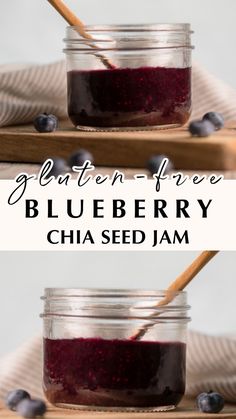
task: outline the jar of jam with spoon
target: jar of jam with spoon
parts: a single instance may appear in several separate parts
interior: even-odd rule
[[[65,51],[67,59],[68,103],[68,114],[75,127],[84,130],[133,130],[177,127],[183,125],[188,121],[191,110],[191,54],[192,50],[191,41],[192,32],[189,24],[157,24],[155,25],[129,25],[85,26],[85,32],[89,38],[82,37],[77,28],[72,26],[67,28],[65,43],[66,43]]]
[[[60,407],[95,410],[129,411],[134,410],[160,411],[174,409],[183,397],[185,389],[186,337],[187,324],[190,319],[187,314],[189,308],[186,292],[129,290],[87,289],[49,289],[45,289],[43,318],[44,326],[44,360],[43,385],[46,397],[53,404]],[[163,304],[165,298],[168,303]]]

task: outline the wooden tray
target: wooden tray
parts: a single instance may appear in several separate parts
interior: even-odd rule
[[[236,419],[236,405],[229,405],[225,406],[224,410],[218,414],[205,414],[198,412],[195,406],[194,407],[195,402],[185,400],[178,409],[169,412],[153,413],[137,413],[133,412],[129,413],[123,413],[115,412],[111,413],[107,412],[91,412],[87,411],[79,412],[79,411],[50,408],[45,418],[48,419],[60,419],[64,418],[67,419],[73,418],[78,419],[217,419],[225,419],[227,418]],[[7,419],[20,418],[16,414],[0,406],[0,419]]]
[[[17,162],[40,163],[49,157],[58,156],[66,158],[73,152],[79,148],[85,148],[92,152],[95,158],[95,164],[99,166],[129,167],[144,168],[149,157],[154,154],[165,154],[172,159],[177,169],[194,170],[236,170],[236,121],[228,124],[226,128],[207,138],[191,138],[186,128],[154,131],[124,132],[93,132],[83,132],[74,130],[68,121],[60,123],[60,128],[56,133],[46,134],[37,134],[32,126],[9,127],[0,129],[0,161]]]

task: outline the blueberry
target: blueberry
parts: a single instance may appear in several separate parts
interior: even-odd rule
[[[88,151],[83,149],[79,149],[81,150],[78,150],[70,156],[68,163],[71,168],[74,166],[83,166],[83,165],[87,159],[88,160],[92,163],[94,162],[94,158],[92,154]]]
[[[224,127],[224,118],[222,114],[215,112],[208,112],[203,116],[203,120],[207,120],[211,122],[214,125],[215,129],[215,130],[219,130]]]
[[[147,163],[147,168],[150,172],[152,175],[156,173],[157,173],[158,170],[163,161],[163,159],[168,159],[168,162],[165,171],[165,173],[167,173],[172,170],[173,170],[174,166],[172,162],[167,156],[163,155],[154,155],[150,157]]]
[[[11,410],[15,411],[17,406],[19,403],[20,402],[25,399],[30,399],[30,396],[28,392],[24,390],[20,389],[19,389],[9,392],[8,394],[5,402],[7,407]]]
[[[215,392],[211,392],[207,393],[201,393],[197,398],[197,405],[200,411],[206,413],[218,413],[223,409],[224,405],[224,399],[219,393]]]
[[[48,173],[46,177],[48,178],[52,176],[57,177],[62,174],[66,171],[66,162],[64,159],[57,157],[51,157],[53,158],[49,158],[53,161],[53,166],[49,173]]]
[[[43,416],[46,412],[47,408],[45,402],[42,400],[37,399],[33,400],[29,399],[25,399],[20,402],[17,407],[17,412],[22,416],[25,418],[34,418],[39,416]]]
[[[194,136],[202,137],[206,137],[212,134],[215,130],[215,128],[213,124],[209,121],[205,119],[206,120],[196,121],[192,121],[189,125],[189,132]]]
[[[45,113],[39,115],[34,119],[33,123],[36,130],[41,133],[47,133],[52,132],[56,130],[58,126],[58,121],[57,117],[51,114],[47,114]]]

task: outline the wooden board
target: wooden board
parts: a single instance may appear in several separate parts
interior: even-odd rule
[[[154,154],[166,154],[172,159],[177,169],[194,170],[236,170],[236,121],[231,123],[224,129],[207,138],[192,138],[186,128],[153,131],[121,132],[83,132],[73,129],[68,121],[61,123],[60,129],[56,133],[46,134],[37,134],[32,126],[24,126],[0,129],[0,161],[38,163],[43,162],[46,158],[56,156],[67,158],[73,152],[79,148],[85,148],[92,152],[97,166],[131,167],[144,168],[149,157]]]
[[[119,419],[187,419],[228,419],[226,418],[236,419],[236,405],[229,405],[225,406],[224,410],[218,414],[205,414],[201,413],[196,409],[194,400],[185,400],[177,409],[173,411],[156,413],[152,412],[148,413],[143,412],[139,413],[132,412],[128,413],[114,412],[95,412],[83,411],[83,412],[72,410],[58,409],[50,407],[48,412],[45,418],[48,419],[71,419]],[[14,413],[9,411],[1,405],[0,408],[0,419],[11,419],[19,417]]]

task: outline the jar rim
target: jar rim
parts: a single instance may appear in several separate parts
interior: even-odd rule
[[[161,23],[159,24],[147,24],[143,25],[139,24],[123,25],[88,25],[83,28],[83,33],[81,32],[81,27],[77,26],[69,26],[66,30],[66,36],[63,40],[67,47],[63,51],[66,53],[81,53],[99,51],[119,51],[175,49],[180,48],[193,49],[191,42],[191,37],[192,31],[189,23]],[[88,37],[85,36],[84,33],[87,33]]]
[[[150,32],[148,31],[155,32],[184,32],[195,33],[191,28],[191,23],[151,23],[149,24],[107,24],[85,25],[84,27],[85,31],[100,32],[115,32],[113,31],[120,32]],[[77,28],[77,26],[68,26],[67,29],[72,29],[72,30]]]
[[[167,293],[172,296],[176,296],[180,295],[187,296],[187,291],[160,290],[135,289],[115,288],[78,288],[54,288],[48,287],[44,289],[44,296],[41,297],[42,300],[48,299],[68,297],[75,298],[81,297],[82,298],[88,296],[94,298],[100,297],[107,298],[115,297],[118,298],[131,297],[140,298],[165,297]]]
[[[44,313],[40,316],[44,318],[50,317],[65,318],[94,318],[124,319],[133,318],[146,320],[152,318],[158,317],[158,321],[180,321],[184,320],[189,321],[190,319],[186,314],[190,307],[187,303],[187,295],[186,291],[182,291],[176,292],[171,290],[159,291],[155,290],[131,289],[84,288],[45,288],[44,296],[40,298],[44,301]],[[157,303],[166,299],[167,297],[167,303],[160,305]]]

